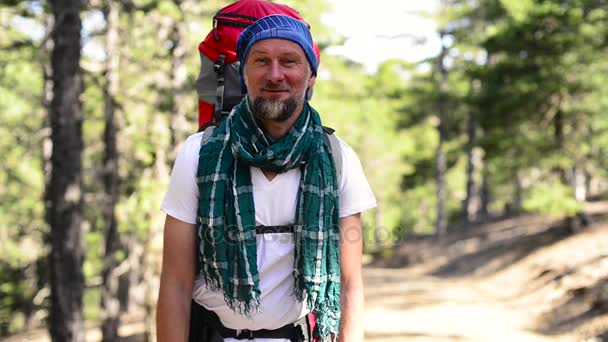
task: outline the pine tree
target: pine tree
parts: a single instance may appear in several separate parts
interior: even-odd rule
[[[49,263],[50,267],[51,301],[49,329],[52,340],[57,342],[76,341],[84,341],[83,306],[84,277],[82,268],[84,253],[81,240],[83,214],[82,159],[83,144],[82,135],[82,106],[80,97],[83,91],[82,73],[80,69],[81,40],[80,33],[82,26],[80,16],[82,2],[78,0],[55,0],[51,2],[54,19],[52,38],[54,44],[51,59],[53,78],[53,94],[49,112],[52,135],[51,175],[46,199],[50,202],[47,216],[51,230],[50,234],[51,248]]]

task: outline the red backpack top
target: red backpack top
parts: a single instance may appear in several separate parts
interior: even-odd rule
[[[201,69],[197,81],[197,87],[199,110],[199,131],[211,124],[217,124],[225,118],[231,110],[245,96],[241,92],[239,73],[239,62],[236,55],[236,46],[238,37],[242,31],[256,20],[271,14],[283,14],[301,20],[301,16],[291,7],[262,0],[240,0],[219,10],[213,18],[213,28],[199,46],[201,62]],[[315,43],[315,52],[319,59],[319,49]]]

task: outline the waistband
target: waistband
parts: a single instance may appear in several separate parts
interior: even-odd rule
[[[220,341],[226,338],[231,338],[239,340],[247,340],[259,338],[276,339],[287,339],[294,342],[306,342],[313,341],[314,317],[310,313],[296,321],[276,329],[261,329],[257,330],[239,329],[231,329],[222,325],[218,315],[192,300],[192,305],[190,325],[190,337],[189,341],[193,342],[208,341]],[[216,335],[219,339],[208,338],[212,335]]]
[[[258,338],[279,339],[288,339],[292,341],[309,341],[309,339],[302,339],[303,336],[310,336],[308,332],[310,325],[309,316],[307,315],[295,322],[273,330],[266,329],[252,330],[245,329],[241,330],[230,329],[222,326],[219,332],[223,338],[227,338],[242,339],[246,340]]]

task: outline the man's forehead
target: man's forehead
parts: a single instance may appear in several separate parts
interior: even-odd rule
[[[266,39],[255,43],[251,48],[249,54],[269,54],[286,55],[291,54],[300,56],[305,57],[305,54],[303,50],[298,44],[286,39]]]

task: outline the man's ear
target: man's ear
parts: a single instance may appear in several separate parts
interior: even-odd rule
[[[307,87],[305,94],[305,97],[306,101],[310,101],[312,97],[313,93],[313,89],[311,87]]]
[[[315,83],[316,77],[317,76],[311,73],[311,75],[308,81],[308,88],[313,88],[313,87]]]
[[[312,97],[313,93],[313,88],[316,78],[316,76],[312,74],[308,81],[308,84],[305,95],[305,99],[308,101],[310,101]]]

